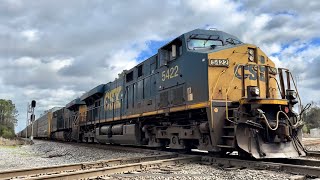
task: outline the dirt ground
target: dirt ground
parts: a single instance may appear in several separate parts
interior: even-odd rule
[[[319,145],[320,143],[320,138],[303,138],[302,141],[303,144],[307,146],[314,145]]]
[[[320,138],[303,138],[302,141],[303,144],[306,149],[306,150],[311,151],[320,151]]]

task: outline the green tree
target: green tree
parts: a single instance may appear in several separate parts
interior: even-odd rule
[[[17,122],[18,111],[17,111],[14,103],[10,100],[0,99],[0,136],[7,138],[11,138],[14,137],[15,132],[14,131],[14,127],[16,126]]]
[[[311,102],[311,107],[303,113],[303,118],[305,122],[305,126],[306,126],[308,131],[313,128],[319,128],[320,126],[320,107],[315,102]]]

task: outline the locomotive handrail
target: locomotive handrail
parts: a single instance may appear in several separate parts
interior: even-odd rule
[[[285,99],[285,95],[286,95],[284,84],[283,75],[282,71],[285,70],[287,77],[286,76],[287,80],[287,88],[289,89],[291,88],[290,83],[290,79],[291,79],[294,85],[295,90],[297,97],[299,101],[299,106],[298,106],[300,114],[302,110],[302,105],[300,96],[296,83],[290,70],[286,68],[278,68],[279,72],[279,76],[281,88],[282,94],[281,92],[282,99]]]
[[[242,64],[238,64],[236,70],[235,69],[233,77],[231,81],[232,82],[230,82],[226,92],[225,104],[226,108],[226,120],[227,120],[235,124],[237,124],[237,123],[229,119],[228,110],[228,94],[230,87],[234,80],[236,76],[236,73],[241,65],[241,67],[245,66]],[[244,74],[241,75],[244,77]],[[244,88],[243,86],[242,88]]]
[[[301,113],[302,109],[302,104],[299,92],[297,86],[293,77],[292,73],[288,70],[291,78],[294,85],[297,96],[299,100],[299,110]]]
[[[222,71],[221,72],[219,75],[214,87],[212,90],[211,100],[212,98],[213,100],[214,93],[218,83],[222,74],[223,74],[227,71],[225,69]]]

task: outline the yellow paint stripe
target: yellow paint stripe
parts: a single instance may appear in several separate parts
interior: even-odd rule
[[[161,114],[164,113],[164,110],[159,110],[158,109],[157,114]]]
[[[204,102],[202,103],[201,103],[190,105],[187,106],[187,109],[195,109],[207,107],[211,104],[208,102]]]
[[[240,102],[240,104],[271,104],[284,105],[288,105],[288,104],[287,100],[279,99],[262,99],[252,100],[248,101],[247,99],[241,99]]]
[[[174,112],[186,110],[186,106],[179,106],[175,107],[169,108],[170,112]]]
[[[146,116],[155,115],[159,112],[156,111],[150,111],[152,112],[148,112],[142,113],[142,116]]]

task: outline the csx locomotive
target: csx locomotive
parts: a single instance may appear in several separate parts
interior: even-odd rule
[[[225,154],[236,150],[241,155],[247,155],[257,158],[279,158],[304,156],[305,152],[301,142],[301,129],[304,123],[299,115],[293,111],[293,106],[298,102],[299,98],[295,84],[289,70],[280,68],[276,69],[273,61],[257,46],[241,42],[237,37],[221,31],[196,29],[174,39],[159,49],[158,53],[135,66],[131,69],[123,71],[113,82],[99,85],[57,111],[50,111],[44,116],[35,121],[34,136],[73,141],[124,144],[153,147],[169,147],[173,149],[196,149]],[[20,135],[24,135],[25,129]]]

